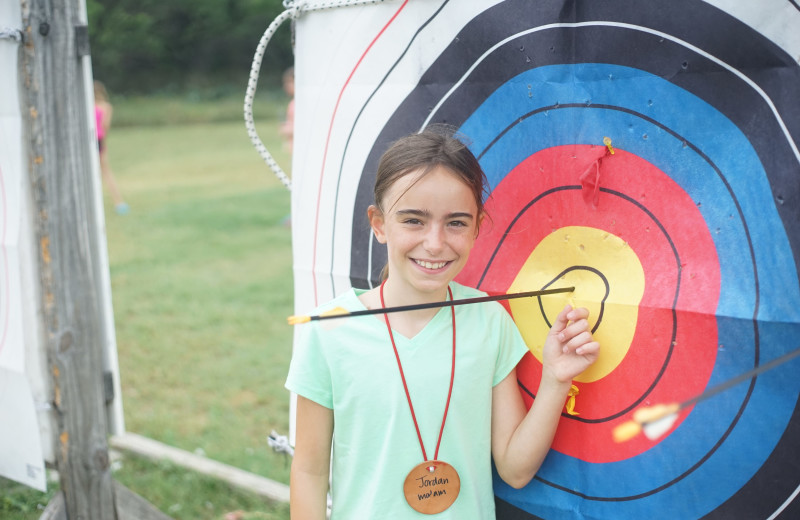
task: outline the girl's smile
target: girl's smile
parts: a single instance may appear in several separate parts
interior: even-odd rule
[[[444,300],[447,285],[465,265],[477,235],[480,220],[474,194],[466,184],[446,168],[438,166],[426,173],[420,171],[407,174],[396,181],[381,202],[382,210],[373,206],[369,212],[369,218],[378,241],[387,245],[390,278],[387,282],[387,289],[403,302]]]
[[[419,265],[427,269],[435,270],[440,269],[445,266],[449,262],[436,262],[436,263],[419,260],[414,261]]]

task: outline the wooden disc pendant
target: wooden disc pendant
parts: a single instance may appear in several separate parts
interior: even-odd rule
[[[405,497],[410,506],[417,511],[424,514],[434,514],[442,512],[452,505],[460,491],[460,479],[457,472],[452,466],[445,462],[436,460],[424,462],[414,467],[405,479],[404,486]]]

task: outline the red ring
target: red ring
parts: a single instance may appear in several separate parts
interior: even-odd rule
[[[615,426],[630,419],[630,409],[648,404],[681,402],[698,394],[706,387],[716,359],[717,335],[715,314],[720,292],[720,271],[714,243],[698,208],[682,188],[659,169],[639,157],[618,149],[613,156],[604,153],[604,146],[569,145],[544,149],[523,161],[497,185],[486,205],[489,216],[467,264],[457,280],[490,293],[506,292],[536,245],[554,230],[571,225],[602,229],[625,240],[640,260],[645,274],[645,286],[631,347],[623,361],[608,376],[591,383],[578,383],[577,417],[564,416],[552,448],[588,462],[609,462],[634,457],[658,443],[642,436],[623,444],[614,443],[611,434]],[[603,157],[600,164],[600,191],[597,209],[583,201],[579,177],[599,157]],[[535,393],[541,376],[541,363],[527,354],[517,369],[520,385]],[[503,240],[503,235],[516,217],[508,237],[524,236],[524,240]],[[533,400],[523,392],[528,407]],[[569,266],[556,266],[554,274]]]

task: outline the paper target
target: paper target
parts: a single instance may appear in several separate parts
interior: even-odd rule
[[[365,217],[378,159],[393,139],[436,122],[457,126],[486,171],[491,186],[486,206],[490,216],[459,282],[493,293],[538,289],[557,284],[577,286],[572,299],[519,300],[507,305],[532,350],[518,369],[520,389],[530,406],[542,369],[536,355],[551,320],[566,301],[591,308],[596,336],[604,347],[603,360],[578,380],[577,416],[563,415],[551,453],[532,484],[515,491],[496,478],[499,518],[726,518],[800,514],[795,497],[800,486],[800,382],[788,364],[685,411],[664,437],[614,444],[610,432],[639,406],[685,400],[800,346],[800,289],[797,278],[800,255],[800,107],[800,66],[783,48],[726,11],[704,2],[684,0],[646,7],[633,1],[579,2],[507,0],[475,13],[436,53],[386,117],[375,139],[365,145],[348,230],[350,283],[361,288],[374,284],[386,255],[372,240]],[[396,53],[356,113],[364,114],[386,88],[385,78],[413,57],[404,51]],[[453,2],[442,2],[423,19],[405,47],[412,49],[426,28],[454,10]],[[352,151],[344,144],[342,165]],[[352,128],[365,125],[355,115]]]

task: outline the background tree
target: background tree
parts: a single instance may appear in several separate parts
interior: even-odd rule
[[[145,93],[181,91],[192,88],[244,88],[256,46],[267,25],[284,9],[280,0],[87,0],[94,76],[104,82],[112,91],[120,93]],[[271,42],[262,66],[264,84],[278,88],[281,72],[293,63],[290,28],[287,24],[280,29]]]

